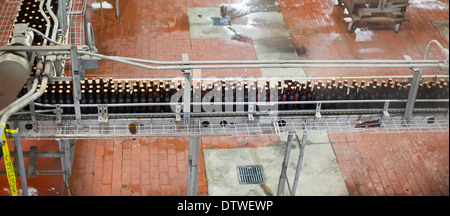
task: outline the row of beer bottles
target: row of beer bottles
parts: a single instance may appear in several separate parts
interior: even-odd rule
[[[258,88],[254,85],[239,84],[228,86],[223,82],[221,87],[219,82],[217,90],[222,91],[222,101],[232,102],[241,101],[254,101],[258,102],[265,94],[265,101],[274,101],[269,92],[278,91],[278,101],[307,101],[342,100],[366,100],[389,99],[407,99],[411,84],[407,83],[390,85],[386,83],[383,85],[379,84],[375,85],[363,85],[363,82],[349,85],[347,84],[324,84],[319,82],[306,86],[306,83],[296,84],[295,86],[291,83],[286,85],[280,84],[277,86],[259,86]],[[90,81],[83,84],[89,84],[89,88],[82,84],[82,94],[87,103],[101,104],[110,103],[140,103],[169,102],[173,95],[180,91],[181,84],[170,84],[166,82],[159,81],[149,82],[145,84],[136,82],[132,84],[125,85],[119,84],[110,80],[96,81]],[[418,99],[443,99],[448,98],[448,81],[444,80],[438,81],[421,81],[418,93]],[[51,99],[53,93],[55,99],[72,96],[66,93],[72,91],[72,83],[68,81],[66,82],[52,82],[47,87],[47,93],[43,96]],[[327,109],[376,108],[381,108],[384,103],[342,103],[328,104],[323,104],[323,108]],[[111,108],[111,113],[133,112],[165,112],[170,111],[169,106],[154,106],[152,107]],[[213,89],[212,85],[202,85],[198,82],[192,90],[192,96],[191,101],[201,101],[209,91]],[[310,109],[314,109],[316,104],[280,104],[277,109],[281,110]],[[417,107],[438,107],[444,105],[448,105],[448,103],[434,103],[436,104],[417,103]],[[392,103],[390,107],[397,108],[402,108],[406,103]],[[95,109],[85,109],[86,113],[92,113]],[[256,95],[249,94],[251,89]],[[227,94],[226,91],[232,91],[232,94]],[[24,87],[22,95],[27,91]],[[236,111],[236,106],[234,105],[232,110]],[[246,104],[244,110],[249,110]],[[224,104],[222,110],[226,110]],[[243,95],[238,93],[244,91]],[[201,94],[196,93],[201,90]],[[65,101],[70,101],[68,97]]]
[[[15,17],[13,26],[20,23],[28,24],[28,26],[36,29],[41,32],[46,32],[47,28],[49,25],[46,20],[43,16],[39,7],[41,1],[35,0],[23,0],[20,4],[20,6]],[[46,8],[46,6],[44,3],[44,13],[46,17],[50,22],[50,27],[54,26],[55,24],[48,10],[52,10],[57,15],[57,10],[56,12],[58,1],[56,0],[52,0],[50,8]],[[36,34],[33,41],[33,45],[42,45],[44,38]]]

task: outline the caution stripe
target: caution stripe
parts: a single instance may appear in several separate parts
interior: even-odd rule
[[[10,154],[6,138],[5,132],[12,133],[17,133],[17,131],[7,129],[2,135],[2,140],[4,144],[2,147],[3,155],[6,171],[8,181],[10,188],[12,197],[13,196],[17,196],[17,189],[16,178],[12,161],[11,162]]]

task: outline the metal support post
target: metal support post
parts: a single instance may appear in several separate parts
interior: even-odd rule
[[[75,115],[77,123],[81,123],[81,109],[80,105],[81,95],[81,70],[78,57],[78,53],[77,48],[76,46],[72,46],[71,49],[71,63],[72,67],[73,87],[73,96],[74,102],[75,108],[74,106],[75,111]]]
[[[34,101],[33,101],[31,102],[30,102],[29,106],[31,118],[32,126],[33,124],[33,129],[35,133],[38,133],[38,126],[36,116],[36,109]],[[27,84],[28,91],[30,91],[32,84],[30,80],[29,81],[28,79]]]
[[[190,116],[191,112],[190,107],[191,109],[191,90],[190,86],[192,85],[192,77],[191,70],[184,70],[183,72],[185,76],[184,86],[183,105],[183,117],[184,125],[188,125],[190,121]],[[182,58],[183,62],[188,62],[189,60],[189,58],[187,54],[182,54]]]
[[[293,196],[295,196],[297,190],[299,178],[301,170],[303,160],[304,156],[304,153],[308,138],[308,134],[309,134],[307,130],[304,130],[303,133],[302,142],[300,147],[299,160],[298,158],[297,168],[294,181],[292,190],[290,195]]]
[[[189,141],[188,160],[188,169],[187,190],[187,196],[196,196],[197,194],[197,185],[198,171],[199,151],[199,143],[200,137],[189,137]]]
[[[69,178],[71,174],[71,153],[70,140],[59,140],[59,150],[65,154],[60,158],[62,167],[64,184],[69,181]]]
[[[288,134],[288,136],[286,150],[283,163],[282,165],[282,169],[279,181],[278,191],[277,192],[277,196],[282,196],[284,191],[284,187],[287,180],[288,182],[287,175],[286,175],[289,159],[290,153],[291,151],[294,132],[290,131]]]
[[[15,164],[17,159],[18,164],[20,180],[22,188],[22,195],[25,196],[29,196],[27,183],[27,179],[25,167],[24,162],[24,157],[22,147],[21,137],[20,132],[19,132],[14,135],[14,145],[15,151],[17,158],[15,158]]]
[[[115,0],[115,13],[116,23],[119,24],[120,24],[119,19],[119,0]]]
[[[414,75],[412,80],[410,89],[406,106],[404,116],[404,120],[408,123],[410,122],[411,118],[412,118],[413,110],[417,96],[418,91],[421,77],[422,75],[422,71],[418,68],[412,68],[413,72],[414,70]]]
[[[67,0],[58,0],[58,9],[59,25],[60,29],[62,29],[64,33],[65,32],[67,31]]]

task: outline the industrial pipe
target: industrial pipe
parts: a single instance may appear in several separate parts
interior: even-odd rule
[[[170,66],[156,67],[133,62],[114,57],[107,56],[90,52],[83,51],[79,51],[80,55],[81,54],[92,56],[107,60],[113,61],[130,65],[146,69],[153,70],[178,70],[201,69],[229,69],[252,68],[363,68],[367,67],[380,68],[400,68],[423,67],[439,67],[441,64],[409,64],[405,62],[404,64],[362,64],[358,65],[352,64],[330,64],[326,65],[322,64],[279,64],[257,65],[222,65],[206,66],[202,65],[198,66],[189,65],[175,66]]]
[[[45,13],[44,8],[43,10],[44,4],[44,2],[47,0],[40,0],[40,4],[39,7],[41,14],[45,20],[47,24],[46,33],[45,31],[45,36],[49,37],[48,36],[50,29],[51,24],[50,21]],[[44,36],[43,46],[46,46],[47,44],[47,40]]]
[[[14,102],[6,107],[2,110],[0,110],[0,117],[8,110],[20,103],[22,101],[29,97],[33,94],[34,94],[37,88],[38,83],[39,79],[36,77],[34,79],[32,87],[27,94],[26,94],[19,99]]]
[[[57,16],[56,16],[51,8],[51,0],[48,0],[46,4],[47,5],[47,9],[49,13],[52,18],[54,23],[53,30],[51,38],[52,40],[56,40],[57,33],[59,26],[59,22]]]
[[[18,111],[30,103],[34,101],[43,95],[47,86],[50,72],[53,67],[53,61],[55,57],[48,57],[45,63],[44,70],[42,77],[43,76],[40,89],[35,93],[31,96],[25,99],[7,111],[3,114],[0,120],[0,132],[4,131],[6,127],[6,123],[11,115]],[[0,145],[4,145],[3,141],[0,141]]]
[[[159,65],[181,65],[185,64],[194,65],[199,65],[222,64],[301,64],[310,63],[314,64],[315,63],[319,64],[326,63],[353,63],[357,64],[378,63],[384,63],[389,64],[398,63],[402,64],[403,63],[410,63],[404,60],[257,60],[235,61],[191,61],[187,62],[177,61],[164,61],[146,60],[142,59],[125,57],[115,56],[109,56],[111,57],[138,63],[152,64]],[[416,60],[411,63],[413,63],[446,63],[441,60]]]

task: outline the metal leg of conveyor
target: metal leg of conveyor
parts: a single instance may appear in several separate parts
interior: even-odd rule
[[[187,190],[187,196],[196,196],[197,194],[197,185],[198,171],[199,151],[199,143],[200,137],[190,137],[189,140],[188,161],[188,169]]]
[[[71,50],[71,58],[72,70],[73,84],[74,82],[73,90],[74,106],[75,104],[74,110],[77,123],[80,125],[81,117],[81,109],[80,105],[81,95],[81,84],[80,84],[82,77],[82,70],[80,67],[79,59],[77,58],[78,54],[77,47],[72,45]]]
[[[183,71],[185,78],[185,82],[184,80],[185,85],[183,97],[183,121],[184,125],[188,125],[190,121],[191,107],[191,102],[190,100],[191,96],[191,92],[190,88],[186,88],[186,86],[191,86],[192,84],[192,77],[191,70],[183,70],[182,73]],[[182,54],[182,58],[183,62],[188,62],[189,60],[189,58],[187,54]]]
[[[22,195],[25,196],[29,196],[28,192],[27,179],[25,167],[24,162],[24,157],[22,147],[21,137],[20,132],[19,132],[15,134],[14,139],[14,145],[15,151],[17,158],[14,159],[18,161],[20,181],[22,188]]]
[[[299,158],[298,160],[296,172],[292,190],[290,195],[293,196],[295,196],[297,190],[298,184],[299,179],[302,165],[304,156],[305,149],[307,142],[308,138],[308,134],[309,134],[307,130],[304,130],[303,133],[302,142],[300,148]]]
[[[119,19],[119,0],[115,0],[115,13],[116,23],[119,24],[120,24]]]
[[[67,14],[67,0],[58,0],[58,17],[60,17],[59,21],[59,25],[60,29],[62,29],[63,32],[66,32],[67,28],[67,18],[66,20]]]
[[[279,181],[277,196],[283,196],[284,188],[285,184],[288,180],[287,179],[287,175],[286,175],[289,159],[290,154],[292,146],[293,136],[294,136],[294,132],[289,132],[287,142],[286,150],[283,163],[282,165],[282,169]]]
[[[410,91],[409,92],[408,99],[405,110],[404,119],[407,123],[409,123],[412,117],[413,111],[415,104],[418,92],[420,81],[422,74],[422,72],[417,68],[414,69],[414,74],[413,79],[411,83]]]
[[[59,147],[60,151],[64,153],[62,157],[60,158],[61,160],[62,169],[63,173],[63,179],[65,187],[68,189],[69,178],[70,178],[71,172],[71,165],[72,165],[71,161],[72,153],[71,155],[72,150],[71,145],[71,140],[65,140],[60,140],[59,143]],[[70,195],[70,191],[68,190],[69,192]]]

